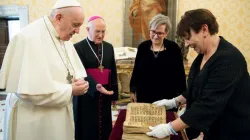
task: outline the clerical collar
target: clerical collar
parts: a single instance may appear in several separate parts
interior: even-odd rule
[[[87,40],[89,41],[90,45],[95,46],[101,47],[100,46],[102,45],[100,44],[95,44],[95,42],[90,40],[87,36]]]
[[[47,25],[50,32],[52,36],[57,37],[55,38],[59,39],[59,35],[56,30],[52,23],[51,22],[48,16],[44,16],[44,20]]]

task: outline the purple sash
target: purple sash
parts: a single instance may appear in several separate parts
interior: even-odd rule
[[[93,80],[97,80],[95,81],[103,85],[105,85],[109,83],[109,78],[111,70],[107,69],[103,69],[102,73],[100,70],[101,69],[95,68],[90,69],[92,68],[86,70],[88,75],[90,75],[95,79]]]

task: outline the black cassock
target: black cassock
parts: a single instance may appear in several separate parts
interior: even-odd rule
[[[116,101],[118,98],[118,90],[117,79],[116,66],[114,56],[114,52],[113,47],[110,43],[103,41],[103,56],[102,55],[102,45],[98,46],[88,39],[90,46],[85,38],[84,39],[74,45],[77,52],[89,76],[89,71],[94,69],[95,70],[99,70],[98,68],[100,65],[98,59],[100,60],[103,58],[102,63],[104,69],[110,71],[108,78],[108,84],[102,85],[108,90],[113,90],[115,94],[111,95],[104,95],[97,91],[92,94],[86,94],[82,96],[74,97],[73,102],[74,111],[75,127],[75,134],[76,132],[75,140],[108,140],[110,134],[112,130],[112,124],[111,107],[112,101]],[[91,88],[96,85],[90,84]],[[92,47],[92,51],[90,47]]]

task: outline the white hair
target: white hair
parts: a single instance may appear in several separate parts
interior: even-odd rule
[[[50,14],[51,19],[52,18],[56,18],[55,17],[58,11],[58,9],[53,9]]]
[[[157,15],[153,17],[149,23],[150,28],[153,27],[154,29],[161,25],[166,25],[165,32],[168,33],[171,29],[172,27],[171,22],[168,16],[166,16],[162,14],[157,14]]]

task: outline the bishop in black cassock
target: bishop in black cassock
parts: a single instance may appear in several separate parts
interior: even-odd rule
[[[76,140],[108,140],[110,134],[112,129],[112,124],[111,107],[112,101],[116,101],[118,98],[118,92],[117,77],[113,46],[109,42],[102,41],[103,48],[101,44],[96,44],[92,41],[87,38],[79,42],[74,45],[77,52],[86,70],[88,75],[93,75],[94,79],[97,78],[97,82],[102,84],[108,90],[113,90],[115,94],[111,95],[106,95],[96,91],[94,95],[86,94],[82,96],[74,97],[74,110],[75,118],[76,136]],[[94,73],[98,71],[102,73],[109,72],[108,79],[108,83],[106,84],[101,83],[104,79],[98,79],[100,73],[96,75]],[[102,65],[98,60],[102,60]],[[100,68],[101,65],[104,68]],[[107,75],[103,76],[107,78]],[[98,58],[97,60],[96,55]]]

